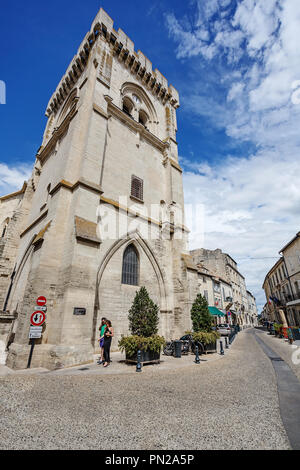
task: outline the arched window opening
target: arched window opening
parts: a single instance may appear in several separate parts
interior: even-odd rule
[[[122,279],[122,284],[136,286],[138,286],[139,276],[139,260],[138,253],[135,247],[131,243],[126,249],[123,256]]]
[[[144,111],[140,111],[139,114],[139,123],[141,123],[146,129],[147,127],[148,117],[146,113]]]
[[[123,101],[123,111],[130,116],[132,115],[133,105],[130,99],[126,97],[125,97]]]
[[[77,89],[74,89],[66,100],[65,104],[64,104],[57,120],[57,122],[55,126],[58,128],[62,123],[67,116],[73,108],[77,100],[78,100],[77,95]]]

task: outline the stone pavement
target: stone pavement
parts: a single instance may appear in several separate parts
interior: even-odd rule
[[[145,367],[143,373],[108,374],[101,369],[95,373],[88,371],[73,374],[62,372],[31,374],[13,374],[0,378],[0,449],[87,449],[126,450],[257,449],[273,449],[282,450],[291,448],[280,414],[276,376],[271,362],[259,345],[252,330],[246,330],[238,335],[230,349],[223,357],[212,359],[199,365],[187,363],[184,367],[169,369]],[[110,370],[116,367],[113,362]],[[189,360],[185,357],[181,363]]]
[[[14,375],[34,375],[47,374],[63,376],[74,375],[110,375],[129,374],[136,373],[136,366],[133,364],[125,364],[125,355],[119,352],[111,353],[112,364],[106,368],[96,363],[100,355],[95,355],[93,363],[66,368],[54,371],[49,371],[48,369],[40,368],[15,371],[5,366],[0,366],[0,377],[13,374]],[[194,362],[196,357],[190,353],[188,356],[182,356],[180,359],[166,356],[162,354],[160,364],[148,364],[142,367],[143,373],[148,373],[171,370],[176,370],[190,366],[197,366]],[[209,353],[199,356],[202,364],[222,359],[224,356],[219,355],[220,345],[218,340],[217,348],[218,352],[216,353]],[[230,351],[225,349],[225,342],[223,338],[223,347],[227,355]]]

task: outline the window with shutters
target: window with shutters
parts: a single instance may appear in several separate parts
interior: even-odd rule
[[[122,284],[137,286],[139,282],[139,260],[138,253],[135,247],[131,243],[126,249],[123,256],[122,279]]]
[[[131,184],[131,197],[135,198],[141,201],[143,201],[143,180],[133,175],[132,177]]]

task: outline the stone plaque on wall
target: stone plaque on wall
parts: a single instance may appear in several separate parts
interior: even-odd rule
[[[74,310],[73,314],[79,316],[87,315],[86,314],[86,310],[85,308],[81,308],[75,307]]]

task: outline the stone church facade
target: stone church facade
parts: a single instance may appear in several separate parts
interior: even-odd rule
[[[190,309],[198,291],[198,272],[188,251],[188,231],[184,224],[184,204],[181,166],[178,162],[176,109],[180,106],[177,91],[140,51],[135,52],[133,43],[121,29],[115,31],[110,17],[101,9],[49,102],[46,113],[48,120],[41,146],[37,154],[31,178],[18,193],[0,198],[0,301],[1,317],[13,319],[7,366],[18,369],[26,367],[30,347],[29,340],[30,316],[34,312],[37,296],[47,297],[47,317],[41,341],[37,340],[32,363],[33,367],[43,366],[52,369],[89,362],[98,350],[98,329],[101,317],[105,316],[112,321],[115,331],[113,349],[117,350],[119,338],[128,333],[128,311],[139,288],[144,285],[160,310],[159,333],[169,339],[182,334],[190,327]],[[3,339],[8,332],[0,322]],[[84,315],[76,315],[76,308],[83,309]]]

